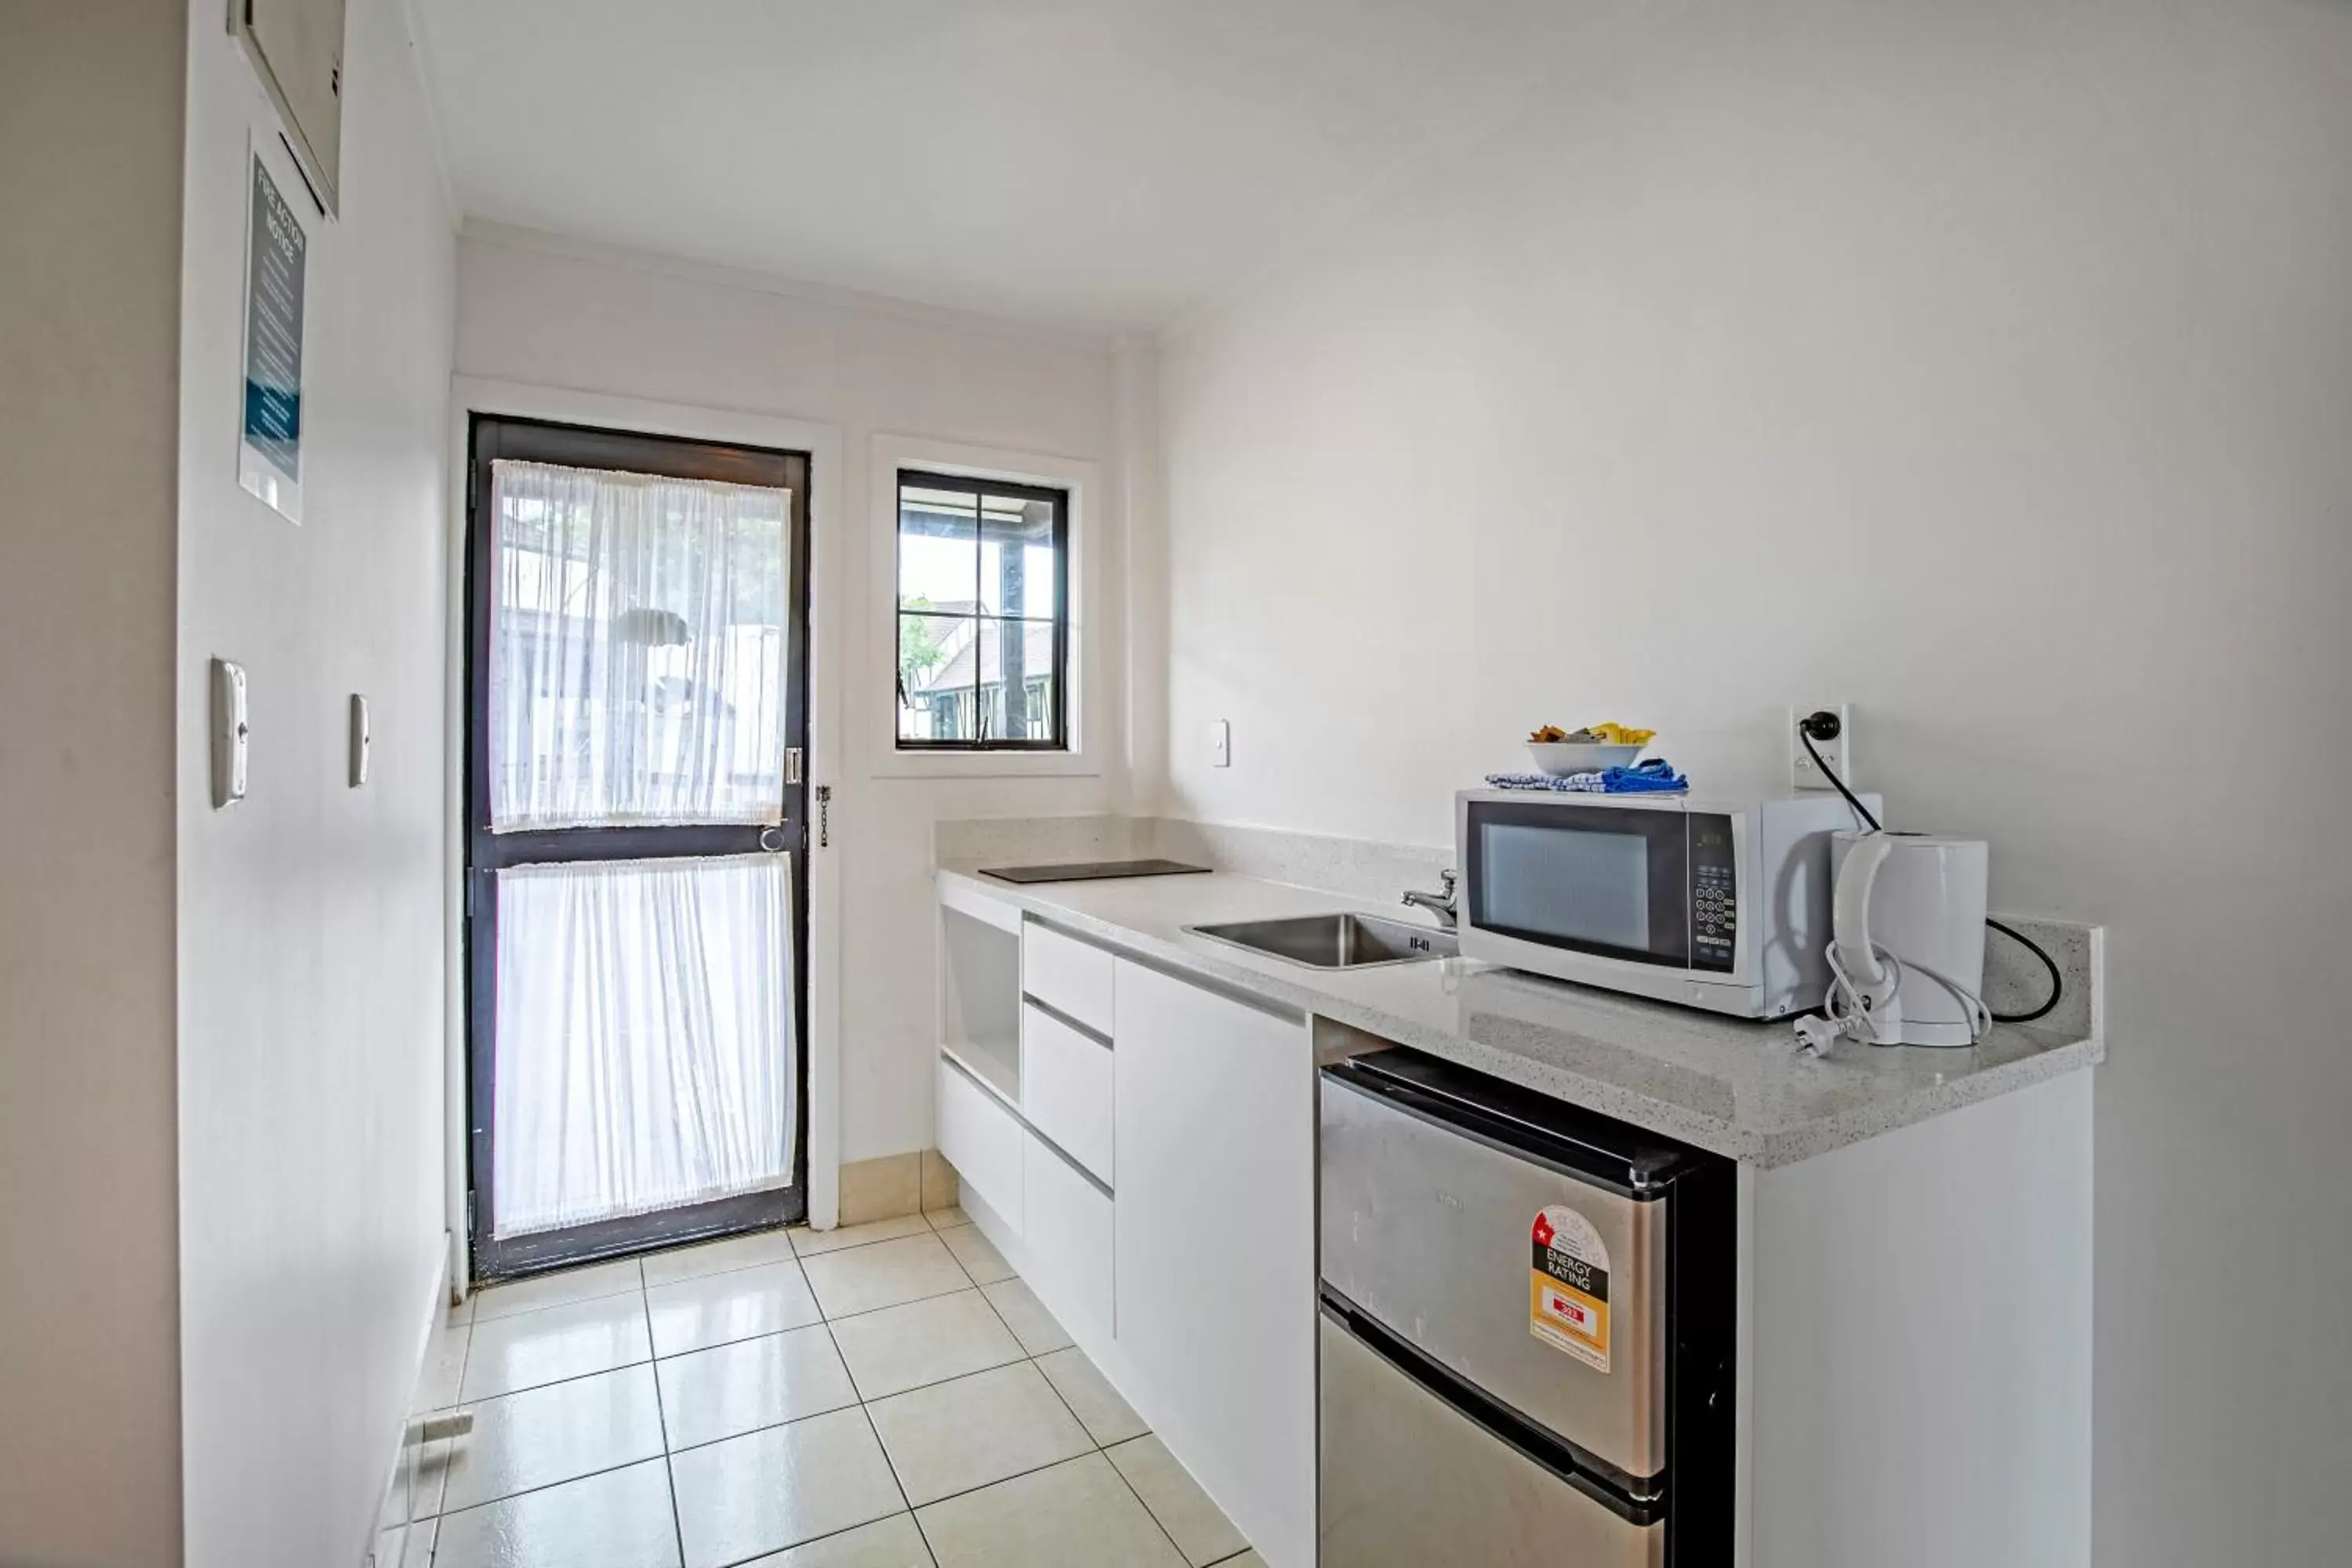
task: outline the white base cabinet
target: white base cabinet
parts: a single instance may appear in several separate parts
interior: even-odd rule
[[[1139,1409],[1273,1568],[1311,1568],[1316,1560],[1316,1406],[1315,1068],[1306,1021],[1281,1017],[1121,959],[1116,970],[1116,1337],[1120,1357],[1139,1384]]]
[[[936,1142],[961,1177],[969,1209],[1045,1305],[1273,1568],[1313,1568],[1316,1562],[1316,1405],[1315,1068],[1308,1024],[1191,984],[968,895],[944,911],[955,969],[943,999]]]
[[[943,877],[946,938],[937,1142],[964,1180],[968,1207],[1045,1303],[1273,1568],[1315,1568],[1317,1561],[1317,1067],[1309,1024],[1137,963]],[[2091,1556],[2093,1081],[2073,1073],[1782,1167],[1739,1169],[1733,1568],[2083,1568]]]
[[[1114,1333],[1114,1202],[1061,1153],[1031,1131],[1025,1139],[1022,1224],[1032,1289],[1081,1343]]]

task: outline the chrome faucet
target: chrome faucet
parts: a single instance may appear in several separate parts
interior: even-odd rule
[[[1442,929],[1452,931],[1457,928],[1456,891],[1457,873],[1449,868],[1441,873],[1442,892],[1413,890],[1405,892],[1401,901],[1405,905],[1427,910],[1436,916]]]

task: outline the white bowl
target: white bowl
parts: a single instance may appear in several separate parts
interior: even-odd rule
[[[1529,742],[1528,748],[1538,769],[1554,777],[1565,777],[1580,773],[1599,772],[1613,766],[1632,767],[1644,748],[1642,744],[1600,743],[1551,743]]]

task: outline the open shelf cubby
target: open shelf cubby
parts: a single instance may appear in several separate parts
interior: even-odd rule
[[[1021,952],[1019,931],[954,908],[941,908],[940,1047],[1009,1105],[1017,1109],[1020,1101],[1021,1061],[1020,1039]]]

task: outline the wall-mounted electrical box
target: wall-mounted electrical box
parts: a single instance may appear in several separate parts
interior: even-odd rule
[[[216,658],[211,663],[212,768],[212,794],[215,808],[222,808],[245,799],[247,789],[247,757],[250,733],[246,671],[239,663]]]
[[[342,64],[346,0],[231,0],[231,25],[287,124],[288,139],[323,209],[331,216],[338,208]]]

